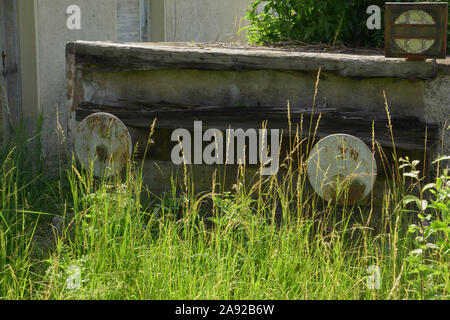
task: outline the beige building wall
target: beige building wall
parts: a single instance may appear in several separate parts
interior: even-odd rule
[[[119,42],[136,41],[140,41],[140,28],[141,30],[140,21],[140,0],[117,0],[117,16],[118,14],[117,28],[118,32],[117,39]]]
[[[171,42],[176,41],[191,42],[189,41],[202,42],[229,42],[246,41],[245,31],[238,35],[239,28],[245,25],[244,19],[247,9],[254,0],[164,0],[165,22],[164,20],[165,40]]]
[[[65,47],[68,42],[79,40],[106,40],[115,41],[117,36],[116,25],[116,0],[35,0],[35,19],[37,46],[37,57],[38,73],[37,77],[38,91],[38,110],[42,112],[44,117],[44,123],[42,131],[43,149],[44,155],[52,157],[59,152],[58,148],[64,140],[63,133],[67,132],[67,119],[68,115],[66,93],[66,68]],[[78,5],[81,10],[81,30],[68,30],[67,25],[67,19],[66,10],[69,5]],[[31,0],[21,0],[23,1],[32,2]]]
[[[117,4],[117,33],[118,31],[117,40],[120,42],[148,42],[151,38],[150,31],[151,27],[150,22],[150,8],[151,0],[116,0]]]

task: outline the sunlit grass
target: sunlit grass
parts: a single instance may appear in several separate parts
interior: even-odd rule
[[[399,161],[390,168],[385,155],[387,180],[382,206],[374,209],[373,196],[369,203],[343,207],[324,202],[309,189],[305,172],[306,160],[304,153],[311,148],[313,140],[301,138],[303,118],[299,124],[292,123],[292,130],[297,130],[297,136],[288,142],[292,152],[282,161],[282,176],[263,177],[255,176],[251,184],[245,181],[245,166],[241,167],[232,190],[225,190],[219,171],[211,179],[211,191],[200,194],[195,194],[189,178],[190,168],[186,166],[182,183],[174,181],[172,192],[150,197],[142,181],[143,165],[132,161],[123,176],[101,179],[94,178],[90,169],[84,170],[71,160],[56,178],[46,176],[38,152],[30,152],[34,147],[19,139],[3,149],[0,164],[0,299],[414,299],[425,298],[448,299],[450,284],[448,273],[449,259],[448,250],[427,257],[428,263],[447,272],[420,281],[422,288],[416,287],[408,258],[415,247],[415,235],[407,231],[417,214],[404,203],[405,196],[415,191],[406,182]],[[371,265],[380,269],[380,289],[371,291],[367,285]],[[49,235],[48,227],[54,216],[64,216],[63,228]],[[372,149],[382,153],[374,138]],[[315,130],[308,136],[315,137]]]

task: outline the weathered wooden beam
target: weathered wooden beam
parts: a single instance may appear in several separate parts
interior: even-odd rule
[[[157,128],[173,129],[182,128],[192,129],[195,121],[203,121],[203,129],[215,128],[223,130],[230,128],[237,129],[262,128],[262,121],[267,121],[267,129],[282,129],[285,135],[289,135],[289,125],[286,107],[237,107],[170,105],[134,105],[129,103],[124,106],[114,105],[100,105],[87,102],[81,102],[77,110],[76,117],[79,122],[91,114],[98,112],[108,112],[118,117],[128,126],[136,128],[149,128],[155,119]],[[372,122],[374,126],[375,138],[382,146],[393,147],[387,118],[384,114],[363,112],[349,109],[345,110],[339,110],[332,108],[326,109],[290,109],[292,134],[295,135],[297,126],[303,116],[303,129],[302,136],[307,138],[311,120],[313,131],[316,126],[320,113],[320,120],[316,134],[317,137],[323,137],[331,134],[342,133],[354,135],[370,145],[372,141]],[[427,138],[430,144],[437,139],[438,131],[436,125],[428,125],[415,118],[403,117],[399,118],[393,117],[392,121],[395,145],[400,148],[414,150],[424,150],[426,126],[428,129]]]
[[[169,69],[185,69],[231,71],[266,70],[291,71],[316,71],[320,68],[324,71],[347,77],[355,77],[370,78],[379,77],[429,79],[436,77],[438,70],[437,61],[406,61],[402,59],[387,59],[383,56],[377,55],[359,55],[307,52],[292,52],[280,49],[266,48],[241,48],[209,46],[199,47],[178,44],[174,45],[160,43],[122,44],[107,42],[98,42],[79,41],[68,44],[68,51],[76,53],[76,68],[102,72],[140,71]]]

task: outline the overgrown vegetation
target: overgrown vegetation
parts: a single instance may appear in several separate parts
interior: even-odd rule
[[[381,207],[374,207],[373,198],[366,204],[340,207],[320,200],[308,187],[305,171],[306,155],[311,146],[315,133],[303,128],[303,121],[291,124],[298,134],[289,143],[292,151],[283,163],[283,175],[268,178],[256,175],[250,185],[245,179],[245,166],[241,166],[232,191],[223,190],[222,168],[218,168],[212,180],[210,193],[193,193],[191,170],[186,167],[183,182],[173,181],[173,191],[148,202],[143,196],[148,191],[142,184],[143,167],[131,162],[124,176],[100,180],[94,178],[91,170],[81,170],[73,161],[55,178],[45,177],[38,153],[29,153],[31,146],[20,138],[2,150],[0,172],[0,299],[448,299],[450,295],[449,263],[450,183],[448,170],[440,170],[434,183],[426,185],[417,168],[419,162],[399,159],[390,167],[380,146],[373,141],[374,152],[380,152],[388,178]],[[378,284],[368,271],[380,270],[379,290],[372,290],[366,284]],[[60,217],[60,226],[49,231],[50,223],[56,224],[54,217]]]
[[[248,36],[251,43],[262,44],[295,40],[310,44],[322,43],[335,46],[343,44],[349,46],[380,47],[384,46],[384,0],[268,0],[257,0],[251,5],[246,17],[250,24],[248,28]],[[369,5],[378,5],[382,10],[382,30],[369,30],[365,24],[369,16],[366,12]],[[390,2],[406,2],[401,0],[394,0]],[[412,0],[408,2],[421,2],[421,0]],[[428,2],[440,2],[438,1],[424,1]]]

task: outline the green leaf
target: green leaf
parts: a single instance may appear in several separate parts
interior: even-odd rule
[[[421,273],[428,271],[429,269],[429,267],[425,265],[419,265],[418,270],[419,268],[419,272],[423,272]]]
[[[419,220],[420,218],[423,222],[425,220],[429,221],[431,219],[431,215],[423,216],[425,215],[419,214],[418,213]]]
[[[418,274],[419,272],[420,271],[416,268],[412,270],[408,273],[412,275],[414,274]]]
[[[438,178],[437,180],[436,178],[436,182],[435,186],[436,184],[436,189],[441,189],[442,183],[442,178]]]
[[[441,157],[434,161],[433,164],[435,164],[442,161],[446,160],[450,160],[450,156],[444,156],[442,157]]]
[[[415,167],[420,164],[420,161],[416,160],[415,159],[412,163],[412,167]]]
[[[431,222],[430,228],[431,228],[438,231],[450,229],[450,227],[445,223],[441,221],[436,221],[438,220]]]
[[[411,166],[410,164],[406,163],[401,165],[400,164],[399,169],[401,169]]]
[[[411,195],[409,195],[407,196],[403,199],[403,203],[406,205],[412,202],[416,202],[420,200],[415,196]]]
[[[428,201],[426,200],[419,200],[419,198],[416,202],[416,204],[419,210],[424,211],[427,209],[428,205]]]
[[[410,226],[408,230],[409,233],[414,233],[420,229],[419,226],[418,226],[414,224],[410,225]]]
[[[437,245],[432,243],[427,243],[426,245],[426,249],[435,249],[439,250],[441,248]]]
[[[435,184],[434,183],[430,183],[426,185],[425,185],[422,190],[422,192],[425,192],[427,190],[435,187]]]
[[[443,203],[439,202],[434,202],[428,206],[435,209],[441,210],[445,212],[449,210],[449,207]]]
[[[419,256],[421,254],[415,254],[412,252],[409,253],[411,254],[407,257],[407,261],[412,264],[417,264],[421,262],[421,260]]]
[[[410,172],[402,174],[406,177],[409,177],[417,179],[419,178],[419,173],[421,172],[417,171],[412,171]]]

